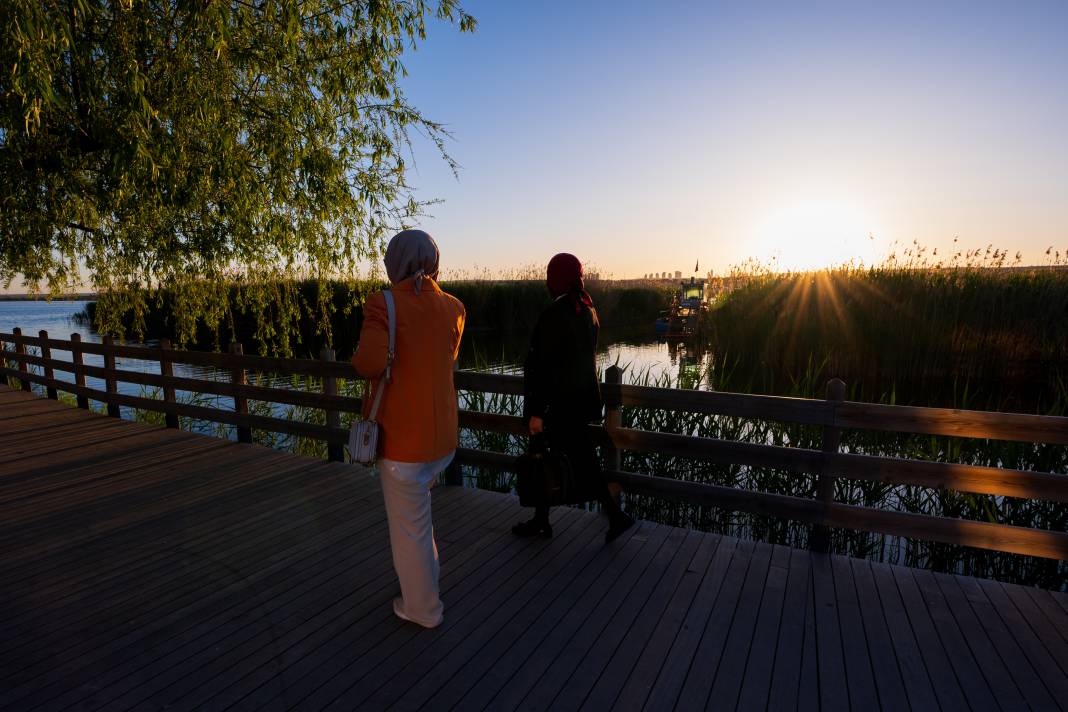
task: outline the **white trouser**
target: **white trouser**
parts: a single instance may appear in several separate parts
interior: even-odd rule
[[[452,460],[455,453],[451,452],[445,457],[427,463],[409,463],[379,458],[378,467],[389,527],[393,563],[400,582],[404,617],[427,627],[439,625],[443,618],[443,605],[439,597],[439,563],[431,515],[431,490],[438,476]]]

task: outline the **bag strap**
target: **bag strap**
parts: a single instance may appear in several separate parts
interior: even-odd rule
[[[367,420],[375,420],[386,385],[392,380],[392,365],[395,357],[396,337],[396,310],[393,293],[389,290],[383,290],[383,295],[385,299],[387,310],[389,339],[386,364],[384,375],[379,384]]]

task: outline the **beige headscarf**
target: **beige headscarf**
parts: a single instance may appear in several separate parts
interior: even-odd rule
[[[439,250],[433,238],[423,230],[409,229],[397,233],[389,242],[384,259],[388,277],[393,285],[415,276],[414,289],[416,294],[420,293],[423,276],[436,280],[439,269]]]

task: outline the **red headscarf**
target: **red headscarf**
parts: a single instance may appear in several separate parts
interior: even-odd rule
[[[577,313],[581,310],[580,302],[588,307],[593,305],[591,297],[584,289],[582,264],[574,255],[567,253],[559,253],[550,260],[547,269],[547,285],[551,295],[554,299],[569,294]]]

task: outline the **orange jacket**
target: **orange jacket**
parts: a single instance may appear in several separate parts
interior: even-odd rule
[[[458,446],[457,398],[453,380],[453,369],[466,316],[463,303],[443,292],[433,280],[424,277],[420,294],[414,293],[414,279],[408,279],[393,286],[397,323],[395,358],[392,368],[392,381],[386,386],[376,419],[380,425],[380,451],[383,458],[404,462],[428,462],[441,458]],[[372,380],[372,390],[364,402],[364,413],[366,417],[385,370],[388,347],[388,320],[384,296],[375,292],[363,306],[364,319],[358,347],[351,361],[358,375]]]

